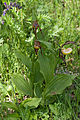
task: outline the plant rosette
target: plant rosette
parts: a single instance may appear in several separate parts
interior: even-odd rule
[[[66,48],[68,49],[62,48],[61,52],[65,55],[67,55],[71,53],[72,52],[72,48]]]

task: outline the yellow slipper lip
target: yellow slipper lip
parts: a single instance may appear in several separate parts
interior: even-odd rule
[[[62,49],[61,52],[65,55],[67,55],[71,53],[72,52],[72,48],[68,48],[66,49]]]
[[[35,49],[39,49],[39,46],[35,45],[34,46]]]

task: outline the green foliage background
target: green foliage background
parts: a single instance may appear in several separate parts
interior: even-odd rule
[[[79,98],[80,90],[80,46],[80,9],[79,11],[80,5],[80,1],[78,0],[21,0],[11,1],[2,0],[0,3],[0,60],[0,115],[0,119],[7,120],[33,120],[31,119],[38,120],[49,120],[47,119],[54,120],[79,120],[80,118],[80,96]],[[74,41],[74,44],[65,45],[65,48],[71,47],[73,50],[72,54],[66,56],[66,60],[73,57],[73,61],[68,61],[66,67],[63,62],[59,57],[59,47],[67,41]],[[40,42],[42,47],[42,51],[43,55],[42,56],[39,49],[38,56],[36,56],[34,49],[34,44],[35,36],[33,32],[32,25],[35,20],[37,20],[39,25],[42,30],[43,36],[39,30],[37,32],[37,37]],[[23,8],[17,11],[16,9],[9,10],[5,16],[2,15],[5,8],[4,3],[6,1],[8,5],[12,2],[17,2]],[[1,23],[2,19],[4,19],[4,24]],[[27,97],[27,99],[24,98]]]

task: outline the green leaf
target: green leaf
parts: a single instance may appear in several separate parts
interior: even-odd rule
[[[64,30],[63,28],[59,28],[58,30],[58,27],[56,31],[53,31],[55,32],[51,35],[53,36],[57,36],[57,32],[58,33]]]
[[[3,95],[7,95],[8,93],[7,88],[5,84],[0,83],[0,91]]]
[[[77,77],[80,81],[80,75],[79,75]]]
[[[20,91],[25,95],[26,94],[32,96],[32,89],[30,84],[28,80],[24,80],[24,77],[22,75],[18,74],[13,74],[12,79],[13,82],[18,90]]]
[[[33,22],[37,20],[36,11],[35,7],[33,10],[32,8],[32,20]]]
[[[4,120],[20,120],[20,118],[18,114],[19,113],[11,113],[13,114],[8,114],[5,118],[4,116]]]
[[[3,39],[2,37],[0,40],[0,46],[2,44],[4,40]]]
[[[40,67],[38,62],[39,61],[35,62],[34,67],[34,83],[41,82],[45,79],[44,78],[40,71]]]
[[[18,59],[19,58],[22,62],[22,63],[28,67],[30,70],[32,68],[32,64],[31,60],[28,56],[23,54],[20,50],[15,50],[15,53]]]
[[[61,108],[61,104],[60,103],[56,103],[54,104],[49,104],[49,107],[52,113],[53,113],[57,116],[58,116],[60,108]]]
[[[49,35],[48,34],[50,28],[51,30],[51,26],[50,25],[42,29],[40,30],[42,31],[38,31],[37,34],[38,40],[45,41],[46,43],[49,39]]]
[[[52,43],[40,40],[38,41],[40,42],[44,45],[50,50],[54,50],[51,48],[53,48]]]
[[[38,115],[36,113],[34,114],[35,113],[31,114],[29,120],[37,120],[38,116],[37,118]]]
[[[56,64],[56,59],[54,55],[52,54],[48,56],[43,56],[40,54],[39,53],[38,59],[40,66],[40,71],[43,75],[45,79],[47,85],[48,83],[53,77]]]
[[[59,94],[62,93],[62,92],[64,89],[72,84],[72,80],[76,77],[75,76],[66,74],[59,74],[55,76],[48,84],[47,86],[46,84],[45,90],[45,94],[46,96],[51,95]]]
[[[34,89],[35,97],[36,95],[39,99],[42,95],[42,88],[40,83],[35,83],[34,85]]]
[[[41,98],[28,98],[25,103],[24,106],[24,107],[29,106],[33,108],[37,108],[41,100]]]
[[[1,103],[1,106],[12,109],[18,111],[18,109],[16,105],[17,104],[15,104],[11,102],[3,102],[5,103]]]
[[[4,43],[2,47],[2,51],[5,51],[3,52],[8,51],[9,47],[9,45],[5,43]]]

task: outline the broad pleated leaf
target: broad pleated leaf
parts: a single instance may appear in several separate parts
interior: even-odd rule
[[[30,83],[29,84],[28,80],[24,80],[24,77],[22,75],[18,74],[13,74],[12,80],[18,90],[20,91],[25,95],[26,94],[32,96],[32,89]]]
[[[34,91],[35,97],[36,95],[39,99],[42,95],[42,87],[40,83],[35,83],[34,86]]]
[[[52,46],[53,48],[52,43],[40,40],[39,39],[40,43],[41,43],[46,46],[49,50],[54,50],[52,48]]]
[[[41,82],[45,79],[44,78],[41,72],[40,71],[40,67],[38,62],[39,61],[35,62],[34,67],[34,83]]]
[[[26,108],[26,105],[34,108],[37,108],[41,100],[41,98],[28,98],[25,103],[24,105]]]
[[[53,77],[54,70],[56,65],[56,60],[54,55],[44,56],[40,54],[39,55],[38,59],[40,66],[40,71],[43,75],[45,79],[46,83],[47,85],[48,83]]]
[[[28,56],[23,54],[20,50],[15,50],[15,55],[16,53],[17,58],[19,58],[24,65],[26,65],[30,70],[32,68],[32,64],[31,60]]]
[[[42,29],[42,33],[41,31],[38,31],[37,34],[38,40],[44,41],[48,41],[49,39],[49,34],[48,36],[49,29],[51,29],[50,23],[48,27],[47,25],[47,27]]]
[[[3,118],[5,119],[3,120],[20,120],[20,117],[18,113],[11,113],[13,114],[9,114]]]
[[[2,105],[0,106],[6,107],[8,110],[8,108],[18,111],[18,109],[16,105],[17,104],[15,104],[11,102],[4,102],[0,104]]]
[[[60,94],[64,89],[72,84],[72,80],[76,77],[75,76],[66,74],[59,74],[55,76],[48,84],[47,86],[46,84],[45,93],[46,97],[47,95],[51,95]]]

